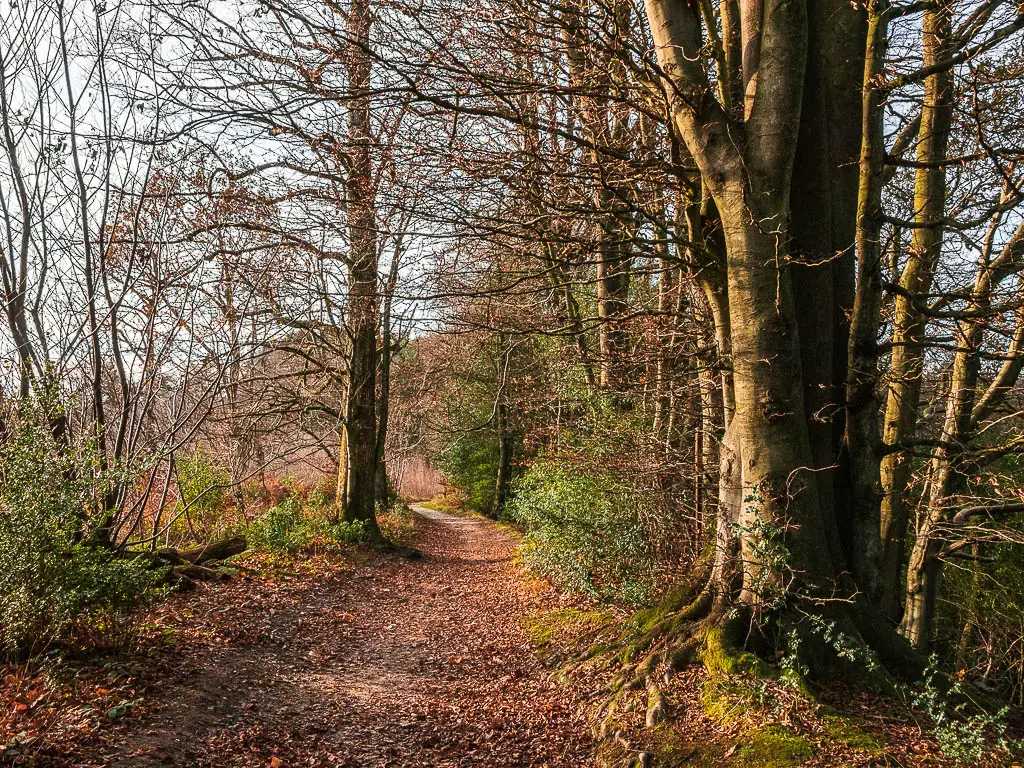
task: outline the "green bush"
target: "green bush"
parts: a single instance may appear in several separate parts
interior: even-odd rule
[[[7,655],[35,654],[80,630],[94,631],[97,625],[111,626],[118,617],[153,593],[164,573],[150,569],[144,561],[121,558],[91,541],[99,516],[96,503],[114,478],[98,472],[97,452],[89,445],[74,447],[55,443],[41,404],[25,403],[20,414],[12,416],[0,446],[0,645]]]
[[[268,509],[249,527],[248,538],[250,545],[259,548],[282,550],[290,552],[298,551],[308,544],[312,537],[307,521],[303,518],[301,501],[295,496],[289,496],[279,504]]]
[[[444,451],[434,456],[435,463],[452,485],[463,493],[469,506],[477,512],[490,513],[493,505],[498,465],[498,437],[492,430],[478,430],[459,435],[448,445]]]
[[[324,489],[319,485],[312,487],[307,496],[306,503],[307,508],[323,517],[329,516],[334,508],[334,498],[326,493]]]
[[[967,554],[979,556],[976,561],[952,560],[943,571],[943,599],[939,601],[934,645],[943,663],[954,667],[964,679],[984,681],[987,685],[997,687],[1000,694],[1019,706],[1024,704],[1024,548],[1019,543],[1024,537],[1024,513],[1001,516],[985,525],[993,528],[992,538],[1005,537],[1005,542],[988,541]],[[978,487],[976,493],[997,497],[1024,488],[1024,454],[1007,455],[992,467],[993,475],[1001,481],[1001,487],[994,485]]]
[[[312,544],[317,540],[333,545],[341,546],[358,544],[365,539],[365,524],[361,521],[326,522],[319,513],[323,510],[316,505],[311,509],[305,507],[298,495],[291,495],[275,506],[268,509],[248,529],[248,539],[251,546],[264,549],[279,550],[294,553]]]
[[[980,561],[946,569],[944,580],[946,599],[939,604],[940,619],[937,623],[936,645],[947,664],[954,664],[969,679],[985,678],[989,684],[998,686],[1001,694],[1019,703],[1024,702],[1024,548],[1017,544],[986,544],[979,551]],[[1024,531],[1024,515],[1017,515],[1006,521],[1006,529],[1019,537]]]
[[[910,695],[911,702],[926,713],[933,721],[933,733],[943,754],[959,765],[966,766],[978,765],[987,753],[999,753],[1007,757],[1011,756],[1011,752],[1019,753],[1018,745],[1012,744],[1006,737],[1008,706],[995,712],[981,710],[972,711],[970,694],[957,681],[944,695],[936,681],[942,676],[934,655],[925,673],[921,688]]]
[[[366,531],[365,521],[359,521],[341,521],[334,523],[327,523],[317,526],[319,536],[330,543],[341,545],[354,545],[365,541]]]
[[[580,468],[560,466],[551,459],[534,464],[513,486],[513,495],[508,511],[510,517],[525,528],[525,536],[522,550],[527,565],[566,589],[604,600],[637,605],[649,601],[656,580],[654,553],[649,545],[646,524],[649,513],[647,500],[615,478],[605,474],[588,474]]]

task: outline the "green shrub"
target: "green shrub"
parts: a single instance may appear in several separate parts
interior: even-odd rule
[[[361,521],[343,521],[331,522],[325,521],[322,515],[323,510],[318,506],[304,506],[298,495],[291,495],[275,506],[268,509],[248,529],[248,539],[251,546],[264,549],[279,550],[294,553],[318,541],[332,545],[345,546],[361,543],[365,537],[365,524]]]
[[[589,474],[577,467],[562,467],[550,459],[535,464],[513,484],[513,496],[508,511],[510,517],[525,528],[523,552],[527,565],[567,589],[605,600],[636,605],[649,601],[655,581],[655,558],[649,544],[645,522],[649,513],[646,499],[607,474]]]
[[[0,444],[0,647],[8,655],[34,654],[60,641],[77,629],[94,631],[97,624],[112,626],[118,617],[153,593],[164,573],[150,569],[144,561],[120,558],[91,540],[99,518],[96,502],[115,478],[98,472],[97,452],[89,445],[74,447],[55,443],[42,405],[25,402],[20,415],[14,415]]]
[[[312,488],[307,495],[306,506],[310,512],[318,514],[322,517],[328,517],[334,509],[334,498],[326,493],[324,489],[319,485]]]
[[[494,504],[495,485],[498,467],[498,437],[492,430],[478,430],[458,435],[442,452],[434,456],[435,463],[452,485],[463,493],[469,506],[475,511],[489,514]]]
[[[296,552],[308,544],[312,537],[308,524],[302,515],[301,501],[295,496],[289,496],[279,504],[268,509],[249,527],[248,538],[250,545],[259,548],[282,550],[290,552]]]
[[[366,531],[365,521],[359,521],[341,521],[334,523],[327,523],[319,526],[318,535],[330,543],[341,545],[354,545],[365,541]]]
[[[925,712],[934,722],[933,732],[943,754],[960,765],[966,766],[977,765],[987,753],[1000,753],[1009,757],[1011,751],[1018,752],[1017,745],[1010,743],[1006,737],[1008,706],[995,712],[981,710],[973,712],[969,706],[971,699],[959,683],[955,683],[944,696],[936,682],[941,674],[937,666],[937,659],[933,656],[924,677],[922,687],[910,696],[911,702]]]
[[[979,547],[977,561],[945,569],[943,582],[944,598],[938,605],[939,617],[936,623],[935,646],[943,663],[955,667],[965,679],[982,679],[989,685],[996,686],[1001,695],[1019,705],[1024,702],[1024,547],[1014,543],[987,543]],[[1024,515],[1017,514],[999,522],[1008,538],[1024,536]]]

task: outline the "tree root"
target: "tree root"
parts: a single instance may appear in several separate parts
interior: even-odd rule
[[[568,677],[583,668],[607,675],[606,697],[593,716],[594,730],[602,740],[611,738],[642,712],[644,727],[653,734],[660,733],[671,713],[661,685],[669,682],[671,673],[699,663],[708,673],[700,699],[711,717],[725,722],[745,719],[754,699],[750,698],[766,681],[782,689],[797,686],[788,696],[813,697],[805,682],[818,677],[841,678],[891,695],[898,690],[890,665],[895,662],[899,669],[914,669],[907,661],[906,647],[889,627],[873,621],[869,612],[853,601],[815,602],[810,611],[796,601],[755,622],[751,607],[724,599],[709,585],[689,597],[673,594],[653,608],[637,612],[619,625],[613,638],[605,627],[604,635],[564,669]],[[773,669],[768,661],[781,659],[780,669]]]

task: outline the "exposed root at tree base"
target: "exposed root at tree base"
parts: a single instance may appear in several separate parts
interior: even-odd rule
[[[617,622],[605,620],[575,633],[576,654],[561,668],[562,677],[599,690],[590,713],[591,725],[600,742],[598,764],[610,768],[685,766],[768,768],[854,766],[881,764],[953,765],[942,756],[934,739],[920,729],[920,715],[910,712],[900,700],[880,695],[894,679],[884,670],[860,669],[842,653],[870,653],[846,602],[827,626],[801,623],[802,614],[778,614],[773,636],[757,631],[748,611],[715,599],[712,591],[679,591],[655,606]],[[810,662],[846,682],[817,683],[805,665]],[[993,755],[986,765],[999,766],[1003,758]],[[844,649],[833,646],[837,638],[848,644]]]

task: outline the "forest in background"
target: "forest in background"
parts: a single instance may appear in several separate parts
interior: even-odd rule
[[[401,496],[477,511],[522,529],[521,557],[533,572],[635,624],[598,650],[619,667],[613,692],[655,686],[660,672],[700,662],[741,672],[764,662],[792,686],[834,681],[899,697],[927,679],[924,708],[951,754],[967,763],[1010,750],[1003,707],[1024,705],[1024,324],[1024,5],[1008,0],[558,0],[298,0],[57,2],[0,0],[0,267],[4,296],[0,497],[0,640],[8,659],[23,660],[89,636],[173,586],[213,577],[195,548],[366,544],[388,551],[405,521]]]

